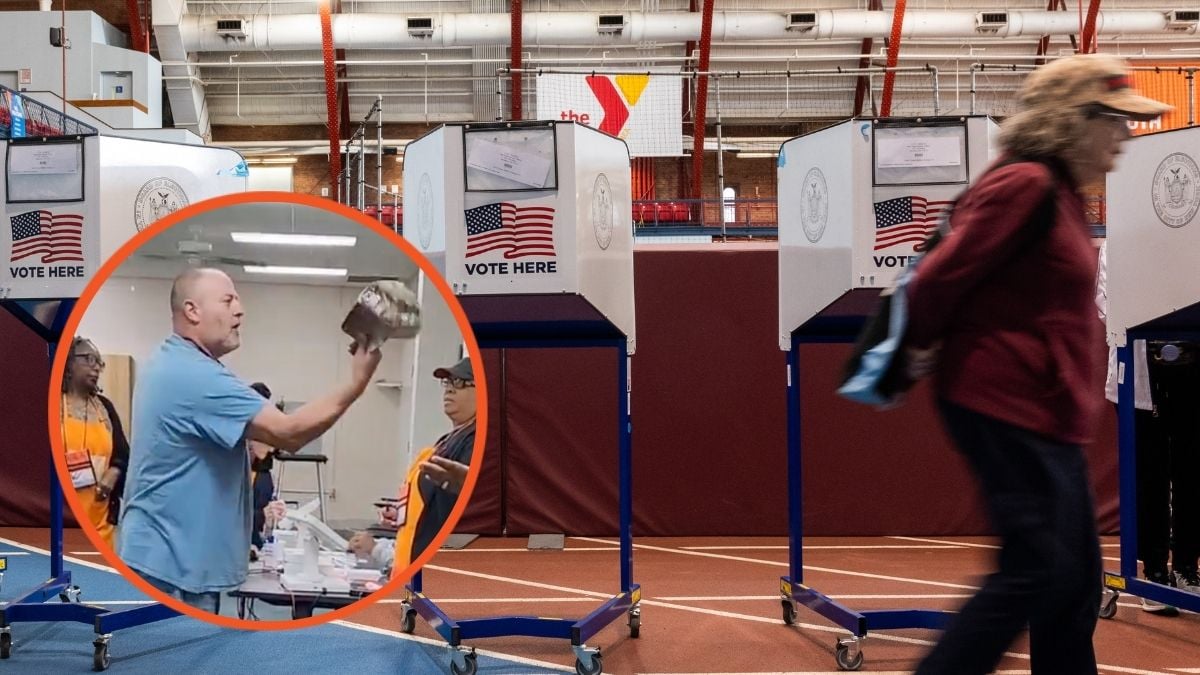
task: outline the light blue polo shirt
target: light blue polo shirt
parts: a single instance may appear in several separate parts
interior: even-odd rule
[[[250,459],[245,443],[248,424],[269,402],[218,361],[174,333],[158,346],[145,366],[139,369],[133,400],[130,459],[119,526],[117,552],[126,564],[138,571],[194,593],[219,591],[239,586],[246,578],[250,545],[251,514]]]

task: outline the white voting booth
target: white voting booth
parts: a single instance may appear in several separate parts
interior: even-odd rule
[[[863,298],[855,290],[887,288],[917,253],[916,246],[936,228],[939,216],[954,198],[992,162],[998,126],[987,116],[915,119],[854,119],[784,142],[778,154],[779,269],[779,346],[790,350],[792,332],[822,312],[845,313],[836,303],[848,296]],[[867,301],[872,303],[877,293],[867,293]]]
[[[621,591],[581,620],[534,617],[495,617],[455,621],[421,593],[421,574],[415,575],[403,607],[405,631],[411,632],[418,613],[455,648],[452,672],[474,672],[474,653],[459,645],[462,639],[515,635],[569,639],[575,652],[577,672],[600,673],[600,652],[584,643],[610,622],[626,616],[633,638],[640,628],[640,588],[632,582],[632,568],[628,359],[635,350],[633,251],[630,155],[624,141],[575,122],[531,121],[445,125],[406,145],[404,157],[404,236],[436,265],[463,306],[481,348],[543,348],[608,347],[617,350],[618,394],[616,404],[620,460]]]
[[[514,328],[551,322],[608,323],[628,339],[629,354],[635,350],[630,158],[624,141],[573,122],[504,123],[445,125],[406,145],[404,157],[404,236],[433,262],[462,301],[472,323],[504,323]],[[506,303],[477,303],[471,297],[511,296]]]
[[[853,342],[865,317],[877,307],[879,296],[919,254],[921,244],[934,232],[954,199],[994,161],[998,126],[988,117],[925,118],[854,119],[784,142],[778,156],[779,273],[778,344],[787,353],[788,395],[789,574],[779,580],[783,620],[788,626],[796,624],[798,607],[806,607],[851,633],[836,640],[835,658],[840,670],[858,670],[865,659],[860,643],[871,629],[943,628],[950,614],[937,610],[852,610],[804,584],[803,550],[801,413],[799,346],[805,343]]]
[[[1193,127],[1139,136],[1124,143],[1116,169],[1107,176],[1106,203],[1106,327],[1108,344],[1118,348],[1118,408],[1120,471],[1120,573],[1105,573],[1106,591],[1100,614],[1104,619],[1115,616],[1120,591],[1195,612],[1200,612],[1200,596],[1138,578],[1136,471],[1137,465],[1134,404],[1135,343],[1145,340],[1200,342],[1200,128]]]

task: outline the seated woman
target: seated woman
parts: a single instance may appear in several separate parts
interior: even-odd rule
[[[71,343],[64,375],[61,425],[68,467],[76,493],[84,512],[75,514],[78,520],[90,522],[108,545],[112,547],[119,516],[124,474],[129,458],[129,446],[119,417],[111,401],[99,393],[99,378],[105,366],[99,350],[91,341],[77,336]]]

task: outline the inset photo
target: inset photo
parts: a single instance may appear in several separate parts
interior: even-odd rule
[[[153,599],[199,619],[237,628],[293,628],[344,617],[411,578],[451,532],[470,495],[482,456],[483,437],[475,432],[486,400],[479,352],[462,308],[429,261],[391,230],[343,206],[290,193],[246,193],[213,199],[182,209],[139,234],[110,259],[86,288],[68,322],[50,381],[50,432],[58,475],[76,520],[104,557]]]

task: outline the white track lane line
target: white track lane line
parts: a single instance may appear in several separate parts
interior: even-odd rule
[[[64,560],[87,567],[116,574],[120,573],[113,568],[77,558],[70,555],[64,555]],[[49,556],[50,551],[1,537],[0,538],[0,543],[11,545],[31,552]]]
[[[927,543],[934,544],[952,544],[957,546],[973,548],[994,549],[998,549],[1001,547],[997,545],[982,544],[962,542],[956,542],[945,540],[903,536],[890,536],[886,538],[897,540]]]
[[[975,586],[884,575],[880,575],[806,565],[803,567],[807,571],[816,571],[842,575],[942,587],[970,590],[978,590]],[[787,568],[790,565],[786,562],[779,562],[739,556],[731,556],[727,555],[640,544],[635,543],[632,547],[649,550],[704,557]],[[573,537],[573,539],[596,542],[611,543],[605,540],[586,537]]]
[[[934,549],[959,549],[965,547],[956,545],[805,545],[802,550],[844,550],[867,549],[897,549],[901,550]],[[724,545],[720,546],[691,546],[677,547],[683,550],[711,551],[716,550],[789,550],[788,545]]]
[[[343,620],[336,620],[329,623],[361,631],[443,648],[447,648],[446,643],[441,640],[406,634],[400,632]],[[475,650],[478,654],[516,663],[571,673],[575,673],[574,668],[565,667],[560,664],[546,662],[524,657],[520,657],[494,651],[476,648]]]
[[[426,565],[424,569],[431,569],[443,572],[530,587],[554,590],[562,592],[572,592],[591,597],[610,598],[611,594],[572,588],[489,574],[430,565]],[[781,620],[775,616],[771,618],[682,605],[643,598],[641,605],[659,607],[709,615],[775,625],[781,625]],[[924,646],[933,646],[933,641],[905,637],[887,634],[871,633],[870,640],[885,641]],[[1133,675],[1169,675],[1159,671],[1153,671],[1100,664],[1099,668],[1103,671]],[[818,625],[798,622],[793,626],[809,630],[829,633],[846,634],[845,630],[838,626]],[[1029,661],[1029,654],[1006,652],[1004,656]]]

